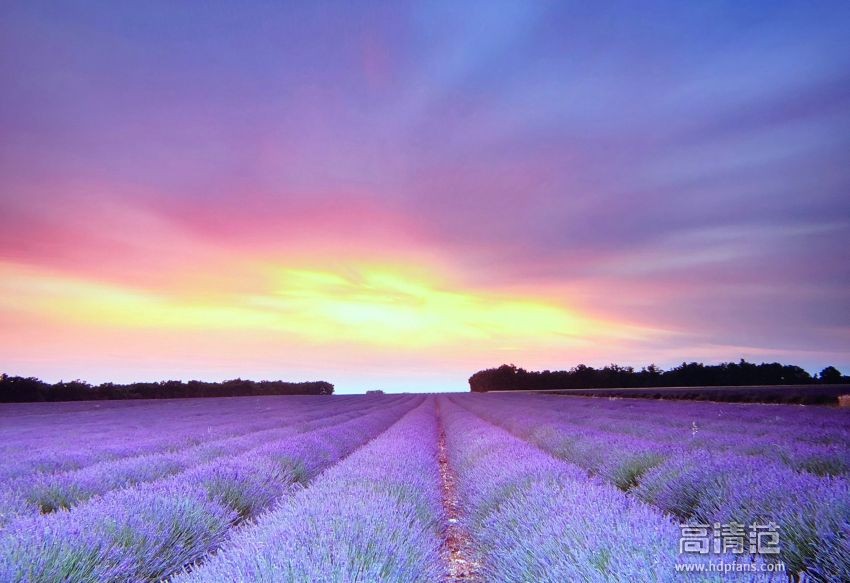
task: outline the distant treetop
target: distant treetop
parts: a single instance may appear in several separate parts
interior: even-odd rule
[[[754,364],[741,359],[740,361],[709,365],[694,362],[685,363],[665,371],[652,364],[637,370],[632,367],[613,364],[598,369],[580,364],[569,370],[555,371],[527,371],[512,364],[475,372],[469,379],[470,389],[474,392],[483,392],[497,390],[542,390],[612,388],[721,386],[830,384],[850,382],[850,377],[843,376],[834,366],[827,367],[815,378],[800,366],[775,363]]]
[[[50,384],[33,377],[10,376],[4,373],[0,375],[0,402],[74,401],[89,400],[189,398],[276,395],[332,395],[334,390],[334,385],[324,381],[305,382],[259,381],[236,379],[219,382],[207,382],[194,380],[186,382],[174,380],[155,382],[144,382],[125,384],[104,383],[96,386],[80,380]]]

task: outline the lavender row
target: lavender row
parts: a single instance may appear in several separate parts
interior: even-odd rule
[[[735,423],[727,418],[722,424],[710,424],[711,429],[705,430],[705,420],[695,421],[676,417],[679,408],[674,407],[664,420],[645,421],[633,420],[628,416],[623,419],[613,419],[610,412],[597,419],[585,408],[587,399],[530,396],[488,397],[483,398],[501,403],[502,407],[511,409],[512,415],[502,421],[509,425],[519,418],[520,426],[508,428],[518,433],[529,430],[539,433],[548,432],[558,435],[562,443],[568,443],[573,454],[585,457],[595,455],[595,443],[601,439],[612,444],[612,449],[631,450],[638,443],[645,454],[635,460],[635,470],[641,472],[658,463],[666,457],[704,450],[757,457],[783,464],[796,471],[812,473],[821,476],[840,476],[850,473],[850,447],[836,443],[822,444],[795,441],[785,436],[790,432],[778,427],[768,427],[770,433],[758,432],[754,435],[734,433]],[[626,488],[634,485],[633,475],[623,475],[621,487]],[[534,428],[523,422],[524,411],[536,418]],[[597,460],[597,465],[604,471],[604,460]],[[747,411],[739,407],[737,411],[746,417]],[[659,409],[665,409],[666,404],[656,403]],[[600,471],[599,467],[590,467],[591,471]],[[623,407],[631,407],[630,403],[624,402]]]
[[[437,427],[432,399],[407,415],[377,439],[325,473],[308,488],[283,501],[274,511],[263,516],[258,523],[240,531],[214,556],[198,567],[173,580],[177,583],[220,581],[350,582],[425,583],[442,580],[446,570],[441,558],[440,526],[443,522],[437,459]]]
[[[547,417],[558,419],[561,425],[569,424],[577,430],[589,429],[652,440],[661,444],[682,446],[690,450],[708,449],[767,458],[784,464],[796,470],[822,475],[850,475],[850,416],[846,412],[824,408],[781,405],[754,405],[699,403],[698,407],[678,402],[649,402],[635,403],[631,400],[610,400],[569,397],[534,396],[517,396],[512,403],[545,409]]]
[[[783,464],[794,470],[822,476],[850,475],[850,445],[847,440],[850,436],[845,429],[839,425],[828,428],[803,427],[784,424],[785,415],[778,416],[757,426],[744,424],[726,414],[722,420],[699,418],[677,418],[678,410],[667,411],[666,417],[635,421],[628,419],[616,420],[609,417],[597,420],[593,426],[611,433],[621,433],[641,437],[645,436],[658,443],[685,446],[691,451],[708,450],[733,454],[755,456]],[[748,412],[739,408],[732,411],[746,417]],[[680,426],[671,426],[672,419],[677,419]],[[666,411],[665,404],[658,403],[659,410]],[[787,407],[778,404],[774,408]]]
[[[218,409],[208,406],[206,410],[193,413],[189,410],[182,417],[178,408],[149,407],[131,408],[129,417],[122,411],[111,410],[106,420],[91,425],[82,420],[64,427],[51,423],[51,433],[45,436],[42,425],[39,432],[29,436],[19,426],[19,421],[14,418],[14,425],[18,430],[16,446],[13,438],[7,439],[2,452],[6,460],[0,477],[7,478],[39,472],[65,471],[79,468],[106,460],[141,454],[175,450],[215,438],[223,438],[279,425],[280,412],[273,407],[256,403],[232,403],[233,407]],[[302,404],[288,406],[284,414],[291,411],[293,420],[308,409]]]
[[[789,405],[763,405],[670,401],[655,401],[524,395],[517,397],[529,403],[538,403],[549,409],[566,413],[576,422],[598,428],[615,426],[619,430],[639,434],[650,428],[662,425],[677,432],[679,436],[696,428],[706,436],[710,435],[712,440],[745,435],[749,438],[770,438],[781,444],[799,444],[837,446],[847,449],[850,442],[850,411],[820,407],[808,407]]]
[[[4,463],[0,471],[0,484],[19,477],[75,470],[106,461],[141,455],[178,451],[185,448],[219,439],[227,439],[288,424],[301,423],[305,420],[323,415],[328,402],[315,399],[312,403],[305,403],[303,398],[294,405],[282,407],[283,403],[271,398],[273,402],[238,403],[236,409],[223,412],[208,405],[209,414],[187,415],[182,418],[167,416],[151,424],[148,416],[137,416],[140,409],[133,408],[133,424],[139,427],[143,437],[126,428],[127,420],[115,410],[110,425],[92,434],[86,426],[77,427],[71,436],[60,433],[38,449],[24,448],[4,452]],[[352,411],[361,409],[366,404],[343,400],[335,403],[335,407]]]
[[[672,416],[679,420],[692,418],[721,421],[727,420],[734,422],[747,433],[760,426],[771,427],[778,423],[786,427],[812,430],[814,433],[804,433],[796,437],[806,438],[812,435],[817,439],[830,439],[838,429],[840,435],[846,435],[850,427],[850,412],[837,408],[813,406],[762,404],[720,403],[698,401],[572,397],[526,394],[517,396],[524,399],[535,399],[556,407],[559,403],[575,412],[584,409],[590,419],[601,419],[609,415],[614,419],[630,419],[634,421],[649,419],[666,419]]]
[[[253,447],[262,439],[278,439],[298,431],[306,431],[367,411],[372,407],[381,405],[365,403],[358,411],[342,402],[334,402],[334,408],[329,408],[330,402],[326,401],[321,407],[313,407],[313,414],[300,416],[296,411],[293,417],[277,419],[276,423],[289,426],[209,441],[183,451],[172,453],[175,448],[169,448],[167,454],[139,455],[87,466],[83,470],[61,473],[37,473],[13,480],[8,480],[0,490],[0,527],[18,514],[47,511],[61,507],[66,507],[93,495],[147,480],[152,480],[221,456],[232,455]],[[251,417],[243,414],[243,421]]]
[[[216,425],[240,420],[244,423],[247,413],[275,415],[291,410],[298,411],[319,403],[303,397],[287,401],[272,397],[267,399],[244,397],[231,399],[226,403],[203,403],[188,401],[175,401],[167,400],[140,405],[89,410],[75,413],[16,416],[14,409],[0,409],[0,417],[15,421],[6,429],[0,429],[4,452],[13,447],[27,447],[39,443],[46,445],[68,434],[78,435],[81,429],[86,436],[111,435],[120,427],[127,433],[135,433],[142,435],[149,429],[168,432],[183,433],[177,421],[189,419],[196,426]],[[64,404],[40,404],[46,410],[53,411]],[[55,431],[50,435],[44,436],[43,428],[47,424]],[[256,415],[251,423],[263,421],[261,415]]]
[[[561,458],[613,483],[683,521],[709,523],[734,521],[744,524],[776,522],[782,534],[781,558],[794,572],[805,571],[813,578],[824,581],[847,579],[850,575],[850,485],[844,477],[823,477],[797,472],[782,464],[767,459],[663,445],[650,440],[628,436],[615,436],[590,429],[576,430],[566,422],[561,425],[551,420],[551,414],[541,407],[516,408],[516,403],[498,399],[466,397],[455,400],[489,421],[503,426],[514,434]],[[541,424],[541,419],[549,419],[548,424]]]
[[[623,494],[620,490],[597,479],[588,478],[586,472],[575,466],[561,462],[503,430],[484,421],[456,405],[445,402],[443,407],[449,459],[458,477],[458,487],[465,513],[464,521],[482,555],[484,579],[488,581],[526,581],[545,582],[582,581],[590,583],[617,581],[675,581],[684,579],[675,566],[686,561],[679,553],[679,528],[675,523],[650,506]],[[710,581],[730,580],[707,573],[687,580]],[[768,572],[738,579],[768,581],[773,577]]]
[[[0,536],[0,580],[11,582],[39,582],[68,581],[81,582],[158,580],[167,576],[219,546],[236,523],[259,513],[302,481],[309,481],[321,470],[331,465],[383,431],[420,401],[416,399],[404,399],[391,406],[352,420],[277,444],[270,444],[248,455],[230,459],[226,463],[212,462],[166,479],[108,493],[67,511],[14,520]]]
[[[717,454],[709,452],[698,452],[679,457],[672,457],[647,472],[633,492],[638,497],[685,521],[709,524],[736,522],[743,524],[776,522],[779,526],[781,535],[781,559],[796,572],[804,571],[815,580],[827,582],[850,580],[850,484],[846,478],[819,478],[810,474],[795,472],[780,464],[762,463],[751,457]]]
[[[0,431],[0,452],[7,454],[24,448],[33,453],[40,450],[48,451],[65,444],[69,435],[78,440],[77,446],[91,447],[108,452],[116,447],[120,453],[123,442],[115,443],[116,434],[125,441],[154,442],[168,436],[168,444],[175,444],[182,438],[191,445],[209,438],[211,434],[228,430],[248,431],[268,427],[269,420],[324,409],[330,401],[330,397],[243,397],[222,399],[212,403],[202,399],[192,400],[168,400],[143,406],[112,408],[101,411],[62,415],[43,415],[26,422],[7,409],[0,412],[0,419],[8,421]],[[367,399],[336,397],[332,399],[335,407],[362,407]],[[50,410],[62,404],[41,404]],[[50,434],[44,434],[44,426],[51,426]]]
[[[12,463],[15,467],[15,472],[24,474],[26,480],[41,479],[87,469],[99,465],[129,460],[135,457],[176,454],[198,448],[200,453],[205,448],[215,449],[218,445],[226,446],[231,443],[237,443],[248,436],[288,429],[294,424],[324,416],[325,408],[316,407],[308,409],[297,408],[284,414],[268,416],[260,423],[246,423],[252,416],[242,411],[238,417],[228,421],[223,431],[215,431],[194,419],[182,420],[180,433],[168,432],[158,432],[154,438],[139,442],[127,440],[117,428],[111,436],[97,436],[97,440],[121,443],[119,457],[114,446],[102,448],[95,452],[84,450],[90,463],[81,467],[62,471],[33,471],[32,464],[27,469],[27,464],[37,463],[38,454],[20,452],[17,457],[12,457]],[[60,448],[54,448],[53,453],[55,458],[65,455],[72,457],[85,447],[88,436],[84,434],[82,439],[76,439]],[[4,473],[11,473],[7,459]],[[16,481],[14,477],[1,482],[7,484]],[[180,437],[191,434],[194,439],[188,440]],[[203,436],[202,442],[197,436]]]
[[[355,418],[370,410],[367,406],[361,411],[354,410],[337,413],[325,410],[306,417],[287,427],[258,431],[236,437],[215,440],[172,453],[134,456],[95,464],[76,471],[28,476],[6,484],[0,490],[0,527],[19,515],[53,511],[71,507],[96,495],[104,494],[108,491],[162,478],[222,457],[234,456],[269,443],[280,442],[297,434]]]

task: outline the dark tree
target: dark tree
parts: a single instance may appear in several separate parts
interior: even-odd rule
[[[45,401],[47,392],[49,385],[34,377],[29,377],[9,376],[4,373],[0,375],[0,401],[5,402],[22,402]]]
[[[222,382],[184,381],[171,380],[158,382],[121,384],[107,383],[95,386],[80,380],[50,384],[33,377],[25,378],[1,374],[0,379],[0,402],[65,401],[131,399],[186,398],[264,395],[332,395],[335,387],[330,383],[323,381],[308,382],[258,381],[235,379]]]
[[[799,366],[774,363],[753,364],[742,359],[738,361],[711,365],[694,362],[684,363],[666,371],[652,364],[636,372],[632,367],[611,364],[600,369],[580,364],[567,371],[527,371],[512,364],[477,372],[469,378],[471,390],[476,392],[502,390],[542,390],[620,388],[729,386],[766,385],[806,385],[816,383],[839,383],[848,381],[833,366],[823,370],[817,379]]]
[[[838,369],[833,366],[828,366],[819,373],[819,378],[822,383],[832,384],[836,384],[844,382],[843,377],[841,373]]]

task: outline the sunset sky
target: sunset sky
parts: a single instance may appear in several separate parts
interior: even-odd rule
[[[829,363],[850,374],[850,2],[302,2],[20,2],[0,6],[0,370],[49,380],[272,379],[332,381],[338,390],[465,390],[471,372],[510,361],[527,368],[569,368],[577,364],[673,365],[684,361],[783,361],[817,372]]]

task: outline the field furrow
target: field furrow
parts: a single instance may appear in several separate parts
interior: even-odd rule
[[[70,508],[96,495],[177,474],[198,466],[244,453],[250,454],[259,447],[282,442],[300,433],[308,432],[352,419],[368,413],[375,405],[335,413],[326,409],[291,414],[278,420],[284,427],[262,430],[227,438],[213,439],[197,445],[160,454],[145,454],[97,463],[79,470],[56,473],[37,473],[26,477],[8,481],[0,487],[0,527],[21,514],[46,513]]]
[[[293,582],[346,582],[431,583],[445,576],[445,565],[441,555],[443,514],[437,458],[437,424],[433,401],[429,399],[363,448],[324,473],[309,487],[286,499],[273,511],[261,517],[257,523],[241,530],[215,555],[198,567],[174,579],[176,583],[220,581]]]
[[[747,525],[773,522],[779,525],[782,541],[780,557],[792,572],[805,572],[817,581],[836,581],[850,572],[850,554],[846,553],[850,539],[850,484],[845,477],[820,476],[795,470],[770,458],[717,452],[707,448],[692,449],[676,444],[665,444],[642,437],[576,428],[566,413],[554,414],[537,397],[524,404],[521,399],[484,399],[458,396],[454,401],[476,414],[559,458],[576,465],[592,475],[617,485],[622,490],[685,522],[713,524],[735,522]],[[746,436],[739,437],[740,447],[746,449]]]
[[[487,398],[505,408],[510,406],[516,418],[522,409],[535,418],[537,431],[543,431],[548,424],[556,424],[559,432],[570,432],[577,439],[592,443],[599,439],[609,442],[627,441],[631,443],[639,442],[678,454],[709,449],[717,453],[754,456],[783,464],[795,470],[821,475],[844,475],[850,472],[850,416],[847,412],[824,410],[813,412],[801,407],[778,405],[747,405],[704,403],[663,403],[582,398],[529,395],[500,395]],[[503,423],[513,422],[506,418]]]
[[[63,405],[24,408],[23,434],[1,449],[0,475],[16,475],[0,483],[0,579],[3,583],[256,582],[407,583],[564,582],[788,581],[785,573],[819,583],[850,580],[850,491],[846,470],[850,416],[836,409],[703,403],[689,404],[513,394],[343,397],[202,399],[177,403],[113,405],[93,409],[77,404],[62,414]],[[682,552],[683,526],[717,529],[741,524],[741,550],[716,545],[704,554]],[[775,524],[780,535],[776,555],[753,551],[748,526]],[[10,435],[7,422],[0,433]]]
[[[167,478],[98,496],[70,510],[14,520],[0,536],[0,580],[12,582],[50,582],[64,580],[79,582],[156,580],[167,576],[186,564],[197,560],[221,544],[233,526],[246,518],[256,515],[274,502],[383,431],[419,402],[418,398],[407,398],[363,416],[278,443],[267,444],[248,455],[234,456],[225,461],[216,461]]]
[[[654,508],[597,479],[589,478],[584,470],[556,459],[530,444],[487,422],[454,403],[448,403],[443,407],[450,462],[458,474],[458,489],[467,514],[467,525],[483,557],[482,573],[486,581],[533,581],[542,583],[572,581],[599,583],[614,581],[725,581],[722,575],[705,574],[687,578],[675,568],[683,558],[678,554],[679,528],[675,522]],[[736,580],[785,580],[752,574]]]
[[[484,581],[481,572],[481,557],[469,530],[465,511],[458,492],[458,477],[450,461],[442,409],[443,399],[438,399],[437,406],[439,421],[438,456],[441,481],[442,501],[446,519],[444,534],[443,555],[448,571],[445,583],[478,583]]]
[[[326,414],[327,408],[321,397],[311,397],[312,403],[301,398],[290,404],[278,400],[270,402],[261,401],[231,404],[216,410],[208,405],[194,414],[179,415],[181,403],[173,403],[170,408],[156,406],[127,408],[133,416],[128,423],[120,408],[109,408],[111,415],[96,425],[81,420],[76,424],[51,425],[51,433],[35,436],[17,436],[17,440],[7,439],[2,448],[4,463],[0,470],[0,485],[17,477],[77,470],[99,463],[134,456],[173,452],[219,439],[227,439],[277,427],[287,423],[303,423]],[[340,412],[347,410],[357,411],[369,404],[344,399],[334,404]]]

